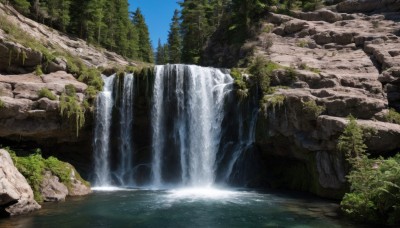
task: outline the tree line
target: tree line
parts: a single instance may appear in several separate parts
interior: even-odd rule
[[[213,34],[219,29],[224,28],[225,33],[218,39],[232,45],[239,45],[252,35],[252,28],[262,17],[266,12],[274,8],[279,13],[288,13],[293,9],[298,9],[307,11],[316,9],[322,2],[322,0],[183,0],[179,2],[180,6],[180,11],[175,11],[171,24],[167,43],[163,44],[159,42],[156,52],[156,60],[157,64],[174,63],[201,64],[202,53]]]
[[[125,57],[150,63],[154,62],[154,57],[147,24],[139,8],[134,12],[129,12],[129,5],[127,0],[88,0],[84,1],[78,0],[0,0],[5,3],[10,3],[20,12],[29,17],[39,22],[66,33],[76,36],[89,42],[115,52]]]

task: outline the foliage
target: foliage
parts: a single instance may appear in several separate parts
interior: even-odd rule
[[[283,105],[286,98],[284,95],[280,94],[273,94],[271,95],[265,95],[262,100],[261,102],[261,106],[263,110],[265,115],[267,115],[270,108],[272,108],[273,113],[277,107],[281,107]]]
[[[389,112],[385,115],[385,119],[386,121],[391,123],[400,124],[400,113],[399,113],[394,109],[389,109]]]
[[[38,76],[42,76],[43,75],[43,71],[42,70],[41,65],[37,65],[35,69],[35,75]]]
[[[3,102],[0,98],[0,109],[4,108],[5,106],[4,100]]]
[[[307,115],[311,115],[312,117],[316,118],[322,113],[325,111],[325,107],[323,106],[317,105],[315,101],[313,100],[308,100],[310,101],[302,102],[303,108],[302,107],[303,112],[307,114]]]
[[[256,57],[249,69],[250,74],[255,78],[257,83],[261,89],[264,93],[269,93],[270,87],[270,77],[273,71],[280,68],[281,66],[271,61],[268,61],[264,58],[259,56],[257,57]]]
[[[168,45],[166,44],[162,45],[161,42],[161,41],[159,38],[157,50],[155,54],[156,54],[156,64],[161,65],[167,64],[169,62],[168,51]]]
[[[42,202],[43,200],[40,191],[40,186],[43,180],[43,176],[45,171],[50,171],[51,173],[59,178],[60,182],[64,184],[70,190],[72,186],[71,180],[72,172],[74,172],[75,178],[80,181],[87,186],[89,186],[89,183],[82,179],[80,176],[70,164],[61,161],[54,157],[50,157],[46,159],[42,157],[40,149],[36,149],[34,153],[28,156],[20,157],[17,156],[16,153],[8,148],[5,149],[10,153],[10,155],[16,167],[27,180],[32,189],[34,193],[34,197],[37,202]]]
[[[76,135],[78,138],[79,134],[79,130],[84,126],[85,120],[85,111],[86,111],[81,105],[77,99],[75,87],[72,85],[66,85],[65,87],[65,91],[60,97],[60,111],[61,115],[71,121],[76,130]]]
[[[301,39],[303,40],[301,40],[295,44],[299,47],[305,48],[303,47],[308,47],[308,41],[306,40]]]
[[[175,9],[170,28],[168,36],[168,43],[167,47],[168,51],[168,62],[172,64],[180,63],[181,62],[182,48],[182,44],[180,31],[179,12],[180,11],[176,10]]]
[[[138,56],[139,59],[150,63],[154,62],[153,56],[153,52],[150,40],[148,28],[145,21],[144,17],[141,12],[139,8],[138,8],[134,14],[133,21],[134,24],[137,29],[138,33],[138,45],[139,49]]]
[[[43,201],[40,192],[40,184],[42,183],[43,177],[43,172],[45,168],[45,165],[42,158],[40,150],[35,150],[37,151],[33,154],[29,156],[25,157],[16,157],[15,152],[9,151],[15,165],[21,174],[26,178],[34,193],[34,197],[36,201],[41,202]]]
[[[56,100],[57,98],[57,96],[52,93],[48,88],[42,88],[42,89],[38,91],[38,95],[40,99],[41,98],[45,97],[51,100]]]
[[[98,46],[99,45],[127,57],[146,61],[151,60],[152,56],[151,44],[149,39],[140,39],[147,26],[142,23],[138,25],[131,21],[128,2],[124,1],[89,0],[85,1],[73,0],[64,0],[60,1],[54,0],[39,1],[27,0],[12,0],[11,2],[16,9],[32,19],[64,32],[74,35]],[[145,59],[140,53],[141,49],[146,49],[148,54]]]
[[[348,123],[339,139],[337,147],[338,147],[339,151],[343,152],[344,153],[351,164],[357,162],[358,158],[362,156],[365,152],[367,147],[364,143],[363,134],[363,130],[357,123],[356,119],[351,115],[348,118]]]
[[[391,225],[400,225],[400,154],[397,154],[395,157],[386,159],[381,158],[375,159],[370,159],[365,155],[360,155],[356,163],[353,160],[352,164],[354,168],[348,176],[348,179],[351,184],[351,192],[345,195],[341,203],[341,207],[345,214],[351,218],[362,222],[379,223]]]

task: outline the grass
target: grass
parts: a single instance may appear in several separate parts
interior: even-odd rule
[[[308,41],[306,40],[302,40],[304,39],[301,40],[295,44],[299,47],[303,47],[302,48],[308,47]]]
[[[4,100],[3,102],[0,98],[0,109],[4,108],[5,106]]]
[[[51,100],[56,100],[57,98],[57,96],[52,93],[48,88],[43,88],[39,91],[38,92],[39,98],[41,98],[45,97]]]
[[[391,123],[400,124],[400,113],[399,113],[394,109],[393,108],[389,109],[389,112],[385,115],[385,119],[386,121]]]
[[[299,64],[298,67],[299,69],[306,70],[313,72],[318,74],[321,73],[321,70],[317,68],[310,67],[305,63],[303,62]]]

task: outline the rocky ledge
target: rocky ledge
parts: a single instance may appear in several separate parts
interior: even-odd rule
[[[59,104],[60,103],[58,98],[65,90],[65,85],[72,85],[76,88],[77,96],[80,102],[84,100],[84,95],[87,85],[76,80],[73,76],[62,71],[36,77],[36,74],[10,75],[0,75],[0,99],[2,103],[0,115],[0,137],[15,138],[23,137],[30,140],[41,141],[52,139],[56,142],[76,141],[77,137],[66,121],[62,121],[60,113]],[[40,92],[43,88],[47,89],[54,95],[56,99],[52,100],[46,97],[41,97]]]
[[[400,150],[400,125],[386,122],[389,108],[400,110],[400,40],[399,36],[400,24],[397,19],[400,14],[386,11],[375,14],[351,14],[339,12],[356,12],[349,9],[349,4],[355,6],[359,3],[372,1],[344,1],[330,10],[324,9],[314,12],[293,12],[291,16],[269,13],[258,37],[247,44],[255,47],[255,55],[261,56],[281,65],[280,69],[273,71],[270,85],[278,87],[275,93],[264,97],[264,105],[260,114],[257,127],[257,144],[264,154],[270,179],[268,184],[279,187],[286,187],[308,191],[325,197],[340,198],[346,190],[346,177],[347,172],[344,156],[336,150],[337,141],[347,122],[346,117],[351,114],[358,119],[358,123],[367,131],[373,132],[365,141],[372,156],[388,156]]]

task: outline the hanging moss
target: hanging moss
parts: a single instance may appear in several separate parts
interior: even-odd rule
[[[66,85],[65,87],[65,91],[60,97],[60,110],[61,116],[67,119],[75,127],[76,133],[76,137],[80,136],[79,135],[79,130],[84,126],[85,120],[85,109],[77,100],[76,91],[74,86],[72,85]]]

